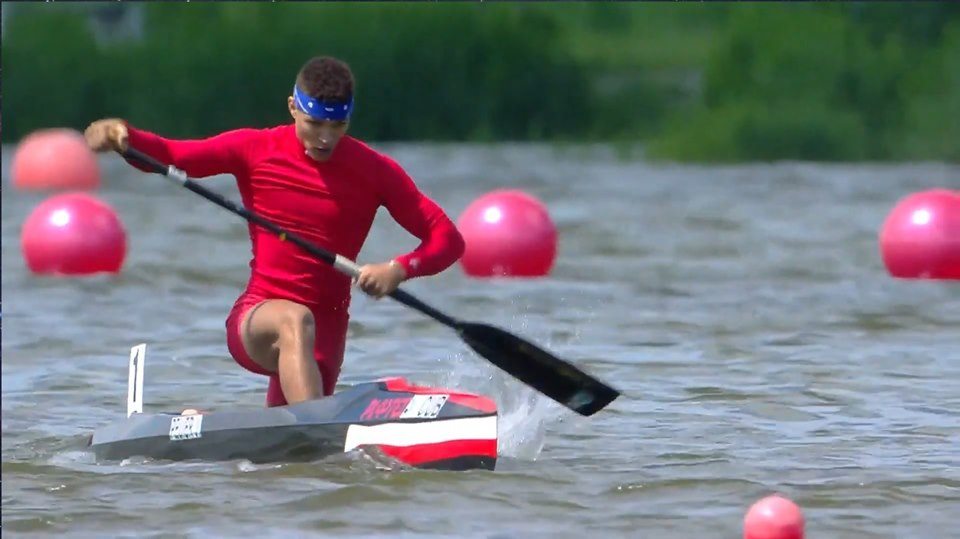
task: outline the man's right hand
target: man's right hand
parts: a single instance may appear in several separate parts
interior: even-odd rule
[[[114,151],[123,152],[127,149],[128,139],[128,131],[125,123],[119,119],[102,119],[91,123],[83,133],[89,148],[96,152]]]

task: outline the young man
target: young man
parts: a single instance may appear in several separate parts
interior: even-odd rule
[[[234,174],[245,207],[321,247],[356,260],[380,205],[386,207],[396,221],[423,242],[413,251],[384,263],[364,265],[356,284],[364,291],[377,298],[394,291],[404,279],[435,274],[452,265],[463,254],[464,240],[443,210],[419,191],[411,179],[394,160],[346,134],[353,106],[354,78],[347,64],[329,57],[315,57],[302,66],[287,104],[294,123],[266,129],[239,129],[201,140],[170,140],[133,127],[119,118],[94,121],[84,133],[89,146],[96,151],[124,151],[128,144],[164,162],[171,163],[197,179],[217,174]],[[253,250],[250,280],[226,320],[228,350],[243,368],[270,377],[266,406],[291,404],[332,394],[341,369],[346,339],[351,280],[321,261],[253,224],[248,226]]]

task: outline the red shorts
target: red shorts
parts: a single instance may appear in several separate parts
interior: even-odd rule
[[[344,311],[323,310],[311,308],[316,323],[314,355],[322,376],[324,395],[332,395],[339,376],[343,360],[348,321],[348,317]],[[266,298],[244,295],[237,300],[229,314],[226,323],[228,350],[237,363],[249,371],[270,377],[267,393],[267,406],[279,406],[287,404],[280,385],[278,374],[269,372],[251,359],[245,350],[241,332],[241,324],[246,313]]]

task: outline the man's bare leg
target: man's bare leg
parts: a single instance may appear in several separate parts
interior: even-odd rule
[[[266,300],[248,310],[240,327],[244,348],[251,359],[267,371],[279,374],[280,384],[287,402],[291,404],[323,397],[322,376],[314,358],[315,322],[311,311],[303,305],[285,300]]]

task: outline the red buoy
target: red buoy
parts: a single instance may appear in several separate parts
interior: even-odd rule
[[[21,247],[28,269],[37,274],[84,275],[102,272],[119,273],[126,254],[126,234],[117,214],[109,205],[86,193],[67,193],[49,198],[36,207],[24,222],[21,234]]]
[[[780,495],[772,495],[759,500],[751,506],[745,516],[743,524],[743,539],[803,539],[805,526],[803,514],[799,507],[792,501]]]
[[[57,128],[36,131],[25,138],[18,146],[12,162],[11,172],[15,188],[27,190],[85,190],[98,188],[100,184],[100,169],[95,155],[88,147],[84,138],[80,133],[70,129]]]
[[[549,274],[556,258],[558,234],[545,205],[533,196],[517,190],[500,190],[483,195],[468,206],[458,220],[457,225],[465,241],[465,252],[459,263],[467,275],[478,277],[506,276],[513,277],[541,277]]]
[[[883,223],[879,238],[882,260],[889,274],[898,278],[945,279],[960,279],[960,191],[952,191],[945,189],[936,189],[912,194],[900,200]]]

